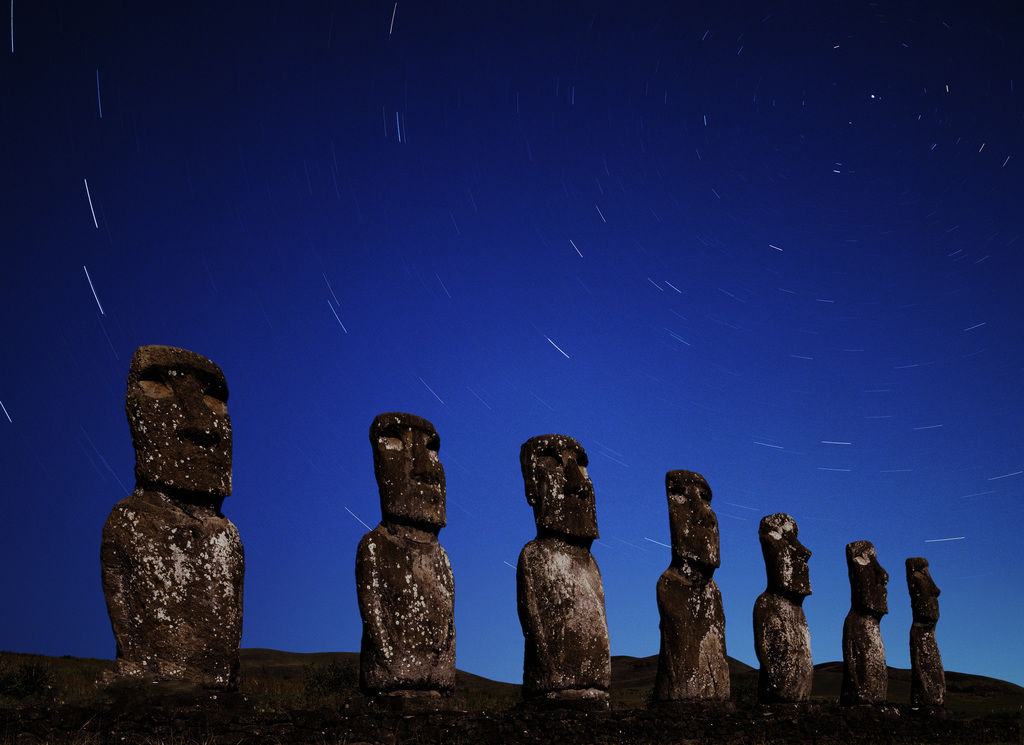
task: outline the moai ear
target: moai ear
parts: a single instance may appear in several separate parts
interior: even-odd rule
[[[537,508],[541,506],[544,495],[545,489],[542,483],[543,476],[543,472],[541,468],[537,467],[532,470],[524,482],[526,499],[528,504],[531,508]]]

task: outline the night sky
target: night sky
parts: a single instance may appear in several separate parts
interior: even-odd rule
[[[234,491],[223,510],[238,526],[247,554],[243,646],[299,651],[358,651],[361,628],[353,579],[356,542],[381,517],[367,428],[380,411],[409,411],[435,423],[447,476],[448,524],[441,534],[456,580],[457,666],[494,679],[521,682],[523,641],[515,606],[515,561],[535,530],[518,463],[519,445],[538,433],[568,433],[588,450],[601,536],[593,549],[604,578],[612,654],[646,656],[659,650],[655,583],[670,561],[665,471],[682,467],[705,474],[719,519],[728,654],[754,666],[751,609],[766,580],[756,529],[763,514],[791,513],[809,549],[813,595],[805,601],[815,662],[841,659],[841,628],[850,604],[844,545],[871,539],[889,576],[889,614],[880,624],[890,666],[909,667],[905,558],[924,555],[942,592],[937,636],[946,668],[1024,682],[1022,524],[1024,520],[1024,291],[1023,25],[1008,3],[774,2],[510,2],[66,3],[16,1],[11,46],[0,65],[3,247],[0,277],[3,360],[0,370],[0,649],[113,658],[114,644],[100,584],[99,534],[112,505],[133,489],[133,455],[123,406],[128,363],[138,344],[166,344],[196,350],[224,368],[234,431]]]

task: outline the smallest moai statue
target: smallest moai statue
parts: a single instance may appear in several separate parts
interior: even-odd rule
[[[811,552],[798,539],[798,527],[793,518],[781,512],[763,517],[758,530],[767,573],[767,589],[756,600],[753,613],[755,651],[760,663],[758,699],[762,705],[805,705],[810,697],[813,673],[809,631],[802,603],[811,592],[808,563]]]
[[[906,573],[913,618],[910,634],[911,678],[911,708],[929,710],[938,709],[944,706],[945,684],[944,671],[935,635],[935,629],[939,616],[938,598],[940,591],[930,576],[928,561],[920,556],[906,559]]]
[[[412,414],[394,412],[377,415],[369,432],[382,515],[381,523],[359,541],[356,559],[356,587],[363,628],[360,655],[360,687],[378,706],[399,711],[426,711],[454,709],[455,665],[454,579],[448,556],[438,540],[438,532],[446,525],[445,474],[438,456],[440,440],[432,423]]]
[[[888,574],[879,564],[874,546],[870,541],[854,541],[845,547],[851,591],[851,608],[844,623],[842,640],[843,656],[843,675],[840,704],[844,706],[881,705],[886,703],[888,678],[884,646],[880,630],[880,618],[887,613],[887,590]]]
[[[672,554],[671,564],[658,580],[656,591],[660,620],[661,641],[654,695],[658,702],[726,702],[730,696],[730,682],[725,643],[725,619],[721,594],[712,576],[720,564],[718,520],[710,505],[713,492],[701,474],[685,470],[673,470],[666,474]]]

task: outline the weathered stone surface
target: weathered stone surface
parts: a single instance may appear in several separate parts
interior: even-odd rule
[[[659,701],[724,701],[730,698],[730,683],[724,634],[725,620],[721,596],[712,574],[720,565],[718,524],[716,515],[710,506],[712,492],[703,476],[687,470],[673,470],[666,474],[673,561],[657,582],[657,600],[660,617],[661,640],[654,698]]]
[[[851,587],[851,608],[844,623],[842,644],[843,650],[843,676],[840,703],[847,706],[862,705],[880,705],[886,703],[888,678],[884,646],[880,631],[880,619],[887,611],[887,590],[888,574],[879,564],[874,546],[868,541],[857,541],[846,545],[846,556]]]
[[[157,680],[179,680],[211,688],[232,689],[238,687],[238,653],[242,627],[244,552],[236,527],[220,511],[223,500],[231,491],[231,427],[226,405],[228,393],[223,372],[212,361],[187,350],[163,346],[139,346],[130,364],[125,405],[136,456],[136,487],[133,493],[115,505],[104,526],[101,549],[102,583],[117,647],[117,675]]]
[[[928,561],[920,556],[906,559],[906,572],[913,617],[910,636],[911,676],[911,703],[912,707],[935,708],[944,706],[945,690],[945,675],[935,635],[935,629],[939,616],[938,598],[940,591],[930,576]]]
[[[576,701],[607,702],[611,671],[609,641],[601,575],[589,546],[598,536],[594,490],[586,471],[587,455],[576,439],[561,435],[543,435],[529,439],[521,448],[520,459],[528,503],[533,507],[538,537],[526,544],[519,557],[517,572],[518,612],[525,639],[523,694],[526,699],[548,698],[568,702]]]
[[[363,630],[360,655],[360,687],[368,696],[398,696],[419,710],[450,708],[455,676],[454,579],[447,554],[438,541],[438,533],[446,523],[444,470],[438,456],[440,441],[434,426],[425,419],[405,413],[387,413],[376,416],[369,430],[383,521],[359,542],[356,559],[356,585]]]
[[[807,702],[810,695],[813,673],[809,631],[802,605],[805,597],[811,594],[808,563],[811,552],[799,542],[797,525],[791,516],[776,512],[761,519],[759,535],[767,573],[767,590],[756,599],[753,615],[755,650],[760,663],[758,698],[762,704],[790,704]]]

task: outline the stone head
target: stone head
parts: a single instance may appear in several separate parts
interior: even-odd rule
[[[440,440],[434,426],[425,419],[408,413],[392,412],[379,414],[371,424],[369,436],[373,452],[374,471],[378,485],[382,514],[385,519],[426,526],[433,530],[446,526],[446,484],[444,470],[438,455]]]
[[[136,480],[222,499],[231,493],[232,431],[227,408],[228,390],[224,374],[218,365],[196,353],[176,347],[152,345],[138,347],[130,363],[126,395],[126,412],[136,457]]]
[[[906,559],[906,573],[911,602],[913,621],[917,623],[936,623],[939,618],[939,611],[938,598],[941,592],[930,576],[929,565],[928,561],[922,557],[915,557]]]
[[[887,605],[887,589],[888,575],[878,562],[875,548],[870,541],[855,541],[846,545],[846,557],[851,588],[851,603],[852,607],[880,617],[888,612]]]
[[[551,434],[533,437],[521,446],[520,460],[527,500],[534,510],[535,521],[539,531],[548,531],[584,539],[595,539],[599,537],[597,524],[594,488],[586,470],[588,459],[583,447],[574,439],[564,435]]]
[[[720,565],[718,518],[710,505],[712,497],[711,489],[701,474],[686,470],[673,470],[666,473],[666,490],[668,498],[669,516],[673,561],[683,564],[709,578]]]
[[[766,566],[768,590],[803,597],[811,594],[808,563],[811,552],[798,539],[798,527],[793,518],[785,513],[777,513],[763,517],[759,527],[759,537]]]

